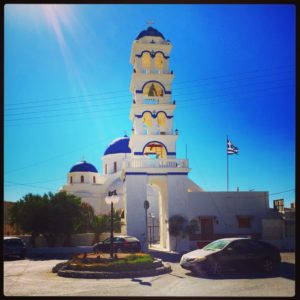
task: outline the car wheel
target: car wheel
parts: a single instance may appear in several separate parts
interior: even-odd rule
[[[213,259],[211,259],[208,264],[208,271],[209,275],[215,276],[219,276],[222,275],[223,272],[221,264],[217,261]]]
[[[263,266],[263,271],[268,273],[272,272],[274,265],[272,260],[268,258],[265,258],[263,262],[262,268]]]
[[[193,271],[191,272],[198,276],[202,274],[203,272],[199,265],[200,264],[195,264],[192,269],[191,271]]]

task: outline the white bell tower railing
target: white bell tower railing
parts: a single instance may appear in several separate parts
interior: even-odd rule
[[[188,168],[188,160],[186,159],[161,159],[141,158],[132,158],[123,161],[123,168],[174,168],[178,169],[183,168]]]

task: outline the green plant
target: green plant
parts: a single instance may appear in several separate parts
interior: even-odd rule
[[[54,246],[58,236],[63,235],[65,236],[65,245],[69,245],[71,234],[75,232],[81,213],[81,199],[65,192],[60,192],[55,194],[51,193],[45,194],[42,196],[38,195],[34,195],[30,193],[26,195],[21,199],[9,210],[10,224],[16,226],[26,233],[30,233],[31,236],[30,242],[34,248],[36,238],[40,233],[44,236],[49,246]]]
[[[169,218],[169,231],[170,235],[175,237],[175,250],[177,250],[177,245],[179,236],[180,237],[185,237],[186,235],[185,224],[186,226],[187,221],[183,216],[179,215],[174,215]]]
[[[125,257],[116,259],[115,260],[105,259],[101,258],[97,260],[86,262],[82,259],[78,259],[71,260],[66,264],[68,269],[74,270],[89,271],[108,271],[112,272],[123,271],[138,270],[151,269],[155,268],[153,262],[154,260],[152,256],[148,254],[144,254],[138,253],[140,254],[135,254],[129,255]]]

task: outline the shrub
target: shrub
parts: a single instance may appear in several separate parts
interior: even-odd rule
[[[132,254],[125,257],[114,260],[107,259],[101,258],[97,260],[91,260],[87,262],[77,258],[78,259],[71,260],[66,263],[66,269],[72,270],[89,271],[107,271],[111,272],[120,271],[130,271],[137,270],[154,269],[155,265],[153,264],[154,258],[148,254],[139,253],[137,254]]]

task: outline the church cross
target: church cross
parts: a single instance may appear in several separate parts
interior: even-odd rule
[[[154,24],[154,21],[151,20],[147,21],[148,28],[149,27]]]

